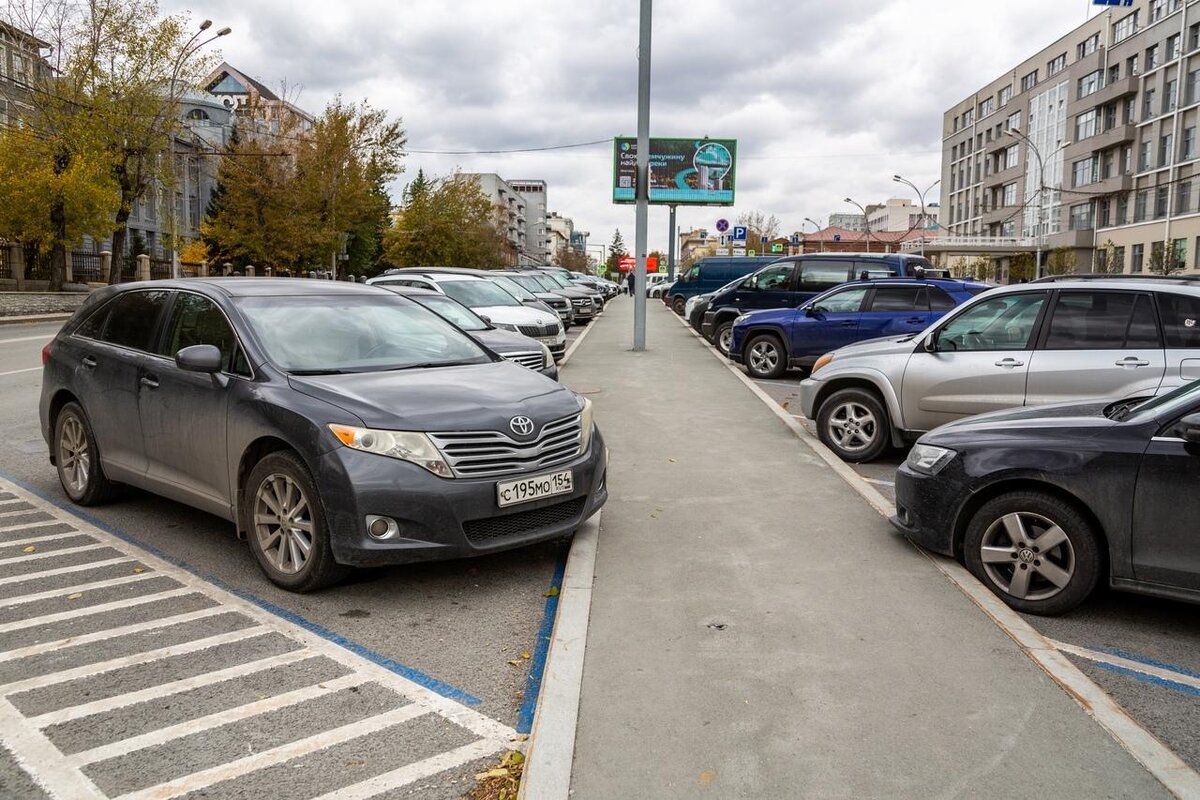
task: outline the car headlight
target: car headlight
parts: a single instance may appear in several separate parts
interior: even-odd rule
[[[543,368],[549,368],[554,362],[553,355],[550,349],[546,344],[539,342],[540,345],[543,352]]]
[[[589,450],[594,428],[593,404],[588,398],[577,395],[580,405],[581,412],[580,416],[581,430],[581,452],[585,452]]]
[[[828,353],[821,356],[815,363],[809,375],[815,375],[819,370],[833,362],[835,357],[834,353]]]
[[[440,452],[425,433],[379,430],[335,424],[329,424],[329,429],[343,445],[358,450],[407,461],[422,467],[440,477],[454,477]]]
[[[908,466],[915,471],[928,475],[936,475],[957,456],[957,452],[950,449],[918,443],[911,449],[907,459]]]
[[[518,326],[514,324],[492,321],[491,324],[497,328],[514,332],[519,332]]]

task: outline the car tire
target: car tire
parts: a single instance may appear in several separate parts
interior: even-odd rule
[[[834,392],[820,407],[817,417],[818,436],[823,443],[832,450],[844,461],[855,463],[864,463],[877,459],[890,445],[890,421],[885,407],[878,395],[869,390],[850,388]]]
[[[685,312],[686,302],[685,298],[677,296],[671,301],[671,307],[675,314],[682,317]]]
[[[251,551],[267,578],[281,588],[300,593],[313,591],[334,584],[348,575],[351,569],[335,562],[331,547],[328,521],[319,494],[307,468],[297,455],[289,451],[277,451],[267,455],[254,466],[246,480],[244,491],[244,528]]]
[[[59,412],[55,421],[53,441],[56,468],[62,488],[72,502],[82,506],[99,505],[114,498],[119,487],[107,478],[103,471],[99,449],[89,419],[81,406],[76,402],[67,402]]]
[[[722,355],[728,356],[733,324],[733,320],[731,319],[719,323],[714,327],[712,335],[711,342]]]
[[[1101,575],[1103,560],[1098,536],[1091,522],[1071,504],[1051,494],[1034,491],[1015,491],[989,500],[972,516],[963,540],[964,563],[974,575],[1009,606],[1020,612],[1046,616],[1060,615],[1078,606],[1094,591]]]
[[[786,348],[778,337],[771,333],[752,335],[743,347],[742,360],[748,373],[754,378],[765,379],[779,379],[786,373],[788,360]]]

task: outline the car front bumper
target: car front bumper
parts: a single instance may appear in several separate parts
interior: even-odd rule
[[[524,474],[485,479],[442,479],[413,464],[340,446],[323,455],[317,465],[316,476],[329,521],[333,554],[338,563],[356,566],[395,565],[484,555],[568,535],[603,506],[608,497],[606,484],[607,454],[603,438],[597,428],[588,451],[572,462]],[[497,505],[497,482],[569,470],[573,472],[574,492],[502,509]],[[396,538],[377,540],[366,533],[368,514],[391,518],[400,526]]]
[[[816,420],[816,400],[822,388],[822,382],[810,377],[800,382],[799,399],[801,412],[806,418]]]
[[[938,475],[929,475],[915,471],[906,464],[900,465],[895,476],[896,514],[889,520],[905,537],[924,548],[949,556],[955,556],[955,530],[958,513],[969,493],[962,482],[957,461],[949,463]]]

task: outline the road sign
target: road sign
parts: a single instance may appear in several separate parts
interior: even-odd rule
[[[771,246],[771,253],[779,253],[783,252],[784,246],[780,243],[772,243]]]
[[[729,229],[730,225],[727,219],[719,219],[716,224],[716,230],[721,233],[725,233]]]
[[[757,252],[754,250],[747,250],[746,253],[747,257],[752,257],[757,255]]]
[[[801,237],[797,234],[793,234],[790,238],[790,242],[793,246],[797,246],[801,244]]]
[[[723,247],[714,249],[714,256],[729,256],[731,253],[730,248],[726,247]]]
[[[734,226],[732,237],[735,241],[746,241],[748,234],[748,229],[744,226]]]

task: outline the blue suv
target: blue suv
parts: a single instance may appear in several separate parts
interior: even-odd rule
[[[739,316],[733,324],[728,355],[734,362],[743,364],[747,372],[755,378],[772,379],[782,377],[789,367],[810,368],[821,355],[856,342],[876,338],[918,334],[947,312],[974,296],[993,287],[985,283],[944,279],[883,279],[845,284],[819,295],[801,307],[758,311]]]

